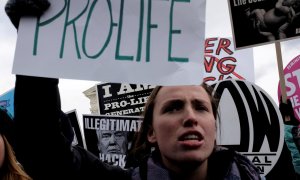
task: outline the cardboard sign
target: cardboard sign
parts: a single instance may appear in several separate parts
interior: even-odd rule
[[[238,49],[271,43],[276,41],[280,41],[299,37],[300,33],[300,4],[298,1],[280,0],[228,0],[230,11],[231,21],[234,39],[235,41],[235,47]]]
[[[99,102],[99,106],[100,114],[111,115],[119,115],[119,116],[123,115],[128,116],[128,115],[133,116],[141,115],[144,110],[145,104],[150,94],[155,86],[142,84],[137,84],[117,83],[105,83],[97,85],[97,93]]]
[[[40,18],[26,17],[22,18],[18,31],[18,37],[13,68],[13,73],[18,74],[60,78],[90,80],[106,82],[121,82],[137,84],[173,85],[198,84],[203,80],[203,46],[205,38],[205,0],[173,1],[163,1],[157,0],[146,2],[137,0],[123,1],[108,1],[104,0],[96,1],[68,0],[62,1],[50,0],[51,6]]]

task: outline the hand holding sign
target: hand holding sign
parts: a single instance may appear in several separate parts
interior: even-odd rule
[[[146,3],[138,0],[124,1],[92,1],[70,0],[61,1],[49,0],[51,7],[39,18],[22,18],[18,35],[13,73],[25,75],[48,77],[102,81],[109,82],[123,82],[136,84],[177,85],[198,84],[202,81],[203,47],[205,37],[205,0],[179,1],[150,1]]]
[[[48,0],[10,0],[6,3],[5,10],[6,12],[12,22],[17,29],[18,27],[21,16],[39,16],[43,14],[43,12],[49,8],[50,4]]]

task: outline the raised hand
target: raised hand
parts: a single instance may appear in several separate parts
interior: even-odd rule
[[[18,28],[19,22],[21,17],[24,16],[39,16],[45,12],[49,7],[50,6],[50,2],[47,0],[8,0],[5,6],[5,10],[11,21],[16,28]]]

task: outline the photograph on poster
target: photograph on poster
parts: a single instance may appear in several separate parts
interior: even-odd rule
[[[271,43],[277,41],[281,41],[299,37],[300,33],[300,0],[228,0],[229,9],[231,20],[232,29],[235,42],[235,48],[238,49]]]
[[[100,115],[83,115],[83,119],[84,131],[86,145],[88,150],[97,156],[101,160],[107,163],[115,166],[119,166],[124,168],[126,164],[126,160],[128,153],[128,151],[131,147],[132,142],[135,131],[136,132],[139,130],[142,122],[141,117],[137,116],[122,116]]]

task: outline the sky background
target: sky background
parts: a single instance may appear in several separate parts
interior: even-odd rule
[[[0,3],[0,95],[14,88],[15,79],[15,75],[11,73],[12,70],[14,54],[17,37],[17,32],[13,25],[10,22],[4,11],[4,6],[7,0],[1,0]],[[279,80],[275,48],[275,43],[267,45],[259,46],[253,48],[254,54],[254,67],[255,81],[254,83],[266,91],[273,99],[277,104],[277,91]],[[94,81],[70,80],[64,79],[60,79],[60,83],[59,85],[62,103],[62,110],[66,112],[76,109],[80,122],[82,114],[90,114],[90,103],[88,98],[82,92],[99,83]],[[209,37],[215,36],[216,37],[232,37],[231,26],[227,0],[207,0],[207,12],[206,17],[207,21],[206,28],[206,36]],[[282,55],[284,68],[293,58],[299,55],[300,45],[300,39],[288,40],[290,41],[281,42]]]

